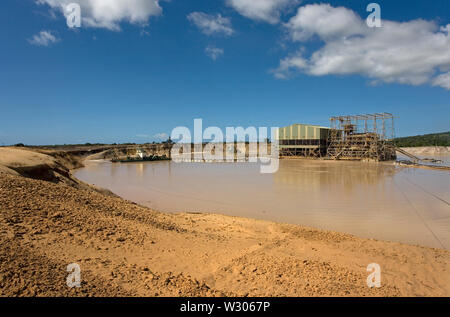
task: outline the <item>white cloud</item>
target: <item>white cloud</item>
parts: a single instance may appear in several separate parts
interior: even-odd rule
[[[192,12],[187,16],[188,20],[195,24],[203,33],[207,35],[218,34],[223,34],[230,37],[234,32],[229,19],[221,16],[220,14],[214,15],[207,14],[202,12]]]
[[[164,141],[168,139],[169,138],[168,134],[164,133],[158,133],[154,135],[153,138],[155,138],[157,140],[164,140]]]
[[[41,31],[30,39],[27,41],[31,44],[41,46],[48,46],[59,41],[59,39],[53,35],[51,31]]]
[[[327,39],[342,36],[349,36],[362,33],[367,27],[358,15],[353,12],[353,11],[343,7],[339,7],[335,8],[328,4],[323,4],[321,5],[308,5],[299,8],[297,14],[286,23],[285,26],[290,32],[291,37],[295,41],[305,40],[314,35],[316,35],[323,39]]]
[[[433,86],[439,86],[447,89],[450,90],[450,72],[447,72],[436,77],[433,81]]]
[[[141,133],[142,134],[137,134],[136,137],[146,139],[153,139],[159,141],[163,140],[164,141],[168,139],[168,134],[164,133],[157,133],[153,135],[152,135]]]
[[[147,25],[150,16],[156,16],[162,14],[162,9],[159,5],[159,0],[72,0],[35,0],[39,4],[44,4],[48,5],[53,9],[58,9],[66,15],[65,9],[68,4],[74,2],[78,3],[81,8],[82,26],[104,28],[117,31],[120,30],[120,23],[124,21],[134,24],[143,25]]]
[[[291,7],[299,3],[299,0],[227,0],[227,4],[232,7],[238,12],[242,15],[246,17],[254,20],[267,22],[273,24],[277,24],[280,20],[280,16],[282,11]]]
[[[221,56],[224,54],[224,50],[220,48],[215,47],[210,45],[205,48],[205,52],[211,59],[216,60]]]
[[[280,63],[279,67],[275,70],[272,71],[276,78],[282,79],[286,79],[290,77],[295,71],[295,70],[299,70],[306,69],[308,66],[307,60],[305,60],[302,56],[302,51],[304,50],[299,50],[299,51],[292,55],[281,60]]]
[[[296,15],[285,25],[293,41],[301,42],[317,37],[325,44],[307,57],[303,49],[281,60],[278,68],[272,72],[279,78],[285,78],[298,71],[316,76],[358,74],[368,77],[374,82],[398,83],[416,85],[428,83],[449,89],[449,73],[441,74],[450,70],[450,24],[440,29],[436,23],[419,19],[401,23],[383,19],[381,28],[369,28],[361,18],[352,11],[343,7],[335,8],[327,4],[315,4],[300,7]]]

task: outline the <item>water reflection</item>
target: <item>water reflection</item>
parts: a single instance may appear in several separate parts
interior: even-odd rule
[[[292,161],[285,160],[281,162],[281,167],[279,172],[274,174],[275,178],[275,183],[283,185],[287,184],[299,186],[302,188],[309,187],[314,187],[321,190],[337,188],[345,188],[351,192],[354,188],[363,185],[372,185],[385,181],[387,177],[391,177],[400,170],[392,165],[381,163],[377,164],[373,163],[345,162],[326,162],[328,161],[318,162],[310,161],[299,166],[298,160]]]
[[[260,174],[258,163],[176,163],[168,161],[132,163],[123,164],[106,162],[89,164],[76,172],[75,176],[86,182],[107,188],[125,198],[153,208],[169,212],[210,212],[298,224],[325,229],[351,233],[366,237],[405,242],[443,248],[450,248],[450,174],[446,171],[423,170],[400,167],[382,163],[340,162],[304,160],[281,160],[279,171],[274,174]]]

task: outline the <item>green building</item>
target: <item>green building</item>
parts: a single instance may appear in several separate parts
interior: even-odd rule
[[[294,124],[289,126],[280,128],[278,130],[277,137],[279,144],[280,156],[294,156],[317,157],[325,156],[327,151],[328,139],[330,128],[313,125],[299,124]]]

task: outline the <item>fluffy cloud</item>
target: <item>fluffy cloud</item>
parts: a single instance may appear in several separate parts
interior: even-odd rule
[[[66,6],[70,3],[75,2],[79,4],[81,8],[82,26],[104,28],[117,31],[120,30],[120,23],[124,21],[134,24],[143,25],[147,25],[149,17],[159,15],[162,13],[162,9],[159,5],[159,0],[79,0],[75,1],[71,0],[35,0],[39,4],[44,4],[48,5],[53,9],[58,9],[66,16]]]
[[[316,4],[300,7],[296,15],[285,25],[293,41],[302,42],[312,38],[319,38],[325,44],[307,57],[303,49],[296,53],[281,60],[278,68],[273,71],[276,77],[285,78],[298,71],[312,75],[319,76],[334,74],[340,75],[353,74],[358,74],[368,77],[374,82],[398,83],[416,85],[428,83],[450,89],[450,38],[449,34],[450,24],[439,29],[436,23],[419,19],[401,23],[383,19],[381,28],[369,28],[361,18],[352,11],[343,7],[335,8],[327,4]]]
[[[51,31],[41,31],[30,39],[27,41],[31,44],[41,46],[49,46],[50,44],[55,43],[59,41],[59,39],[54,36]]]
[[[278,23],[280,19],[280,15],[282,11],[299,3],[299,0],[227,0],[227,4],[233,8],[242,15],[246,17],[254,20],[267,22],[273,24]]]
[[[343,7],[333,7],[327,4],[321,5],[309,5],[299,8],[297,14],[288,21],[285,25],[290,32],[291,37],[295,41],[300,41],[305,40],[314,35],[316,35],[323,39],[328,39],[338,37],[355,35],[362,33],[367,29],[367,25],[362,21],[360,17],[351,10]]]
[[[212,46],[209,46],[205,48],[205,52],[211,59],[216,60],[225,53],[223,49]]]
[[[436,77],[433,81],[433,85],[435,86],[439,86],[447,89],[450,90],[450,72],[447,72]]]
[[[208,35],[219,34],[223,34],[227,36],[233,35],[234,31],[232,28],[231,23],[229,19],[221,16],[220,14],[214,15],[207,14],[202,12],[192,12],[187,16],[188,20],[195,24],[204,34]]]

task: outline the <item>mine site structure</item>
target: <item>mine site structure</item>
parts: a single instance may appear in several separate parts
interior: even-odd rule
[[[160,144],[145,144],[135,145],[137,144],[129,145],[118,145],[108,150],[108,154],[111,158],[111,162],[125,162],[146,161],[150,161],[165,160],[170,158],[170,148],[171,146],[164,143]]]
[[[353,115],[330,117],[330,127],[328,140],[327,155],[328,159],[341,160],[365,160],[384,161],[396,159],[396,151],[393,143],[394,137],[394,116],[389,113],[374,113],[376,114]]]
[[[329,134],[329,128],[315,125],[301,124],[295,124],[285,127],[279,128],[276,137],[279,143],[280,157],[299,157],[320,158],[325,156],[326,154],[327,139]]]

